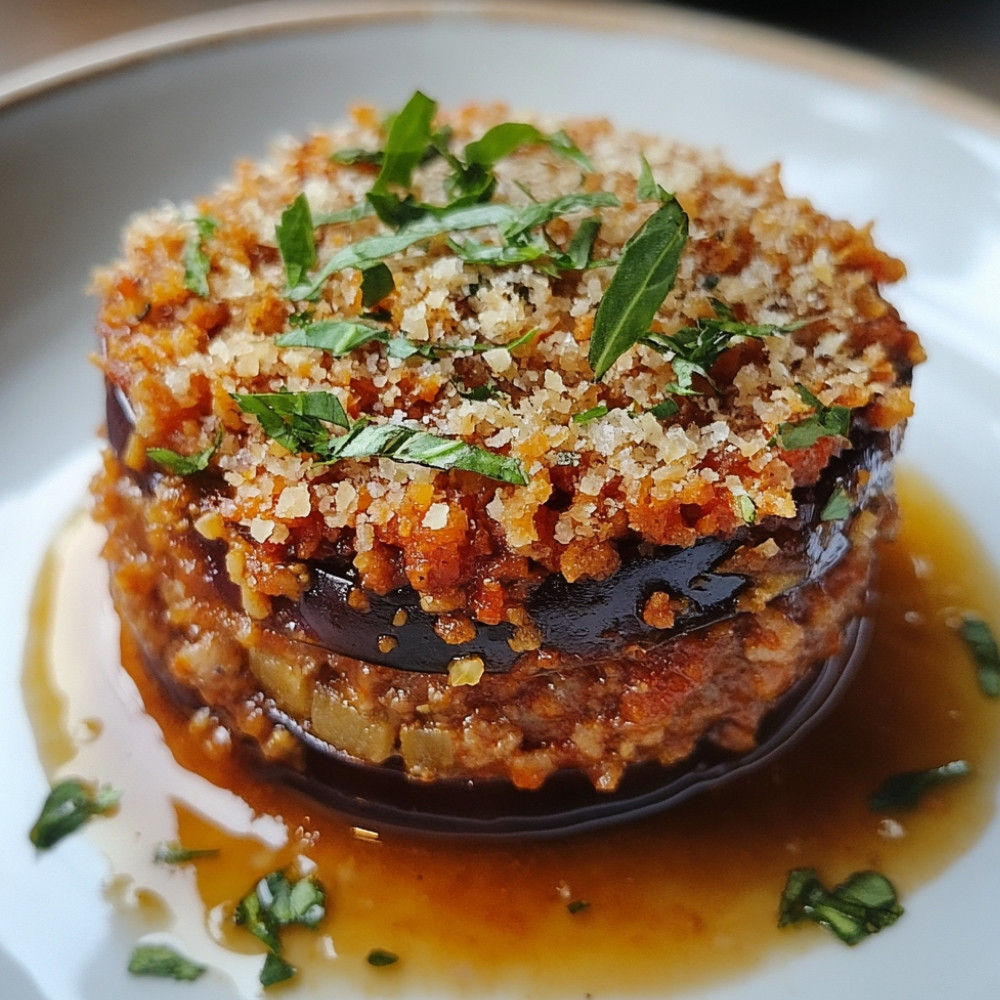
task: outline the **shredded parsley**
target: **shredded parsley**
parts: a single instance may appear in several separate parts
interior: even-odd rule
[[[812,413],[803,419],[793,422],[785,422],[780,425],[773,440],[786,450],[795,450],[810,447],[824,437],[846,437],[849,433],[852,413],[848,407],[837,405],[827,407],[803,385],[797,384],[796,389],[803,401],[814,408]]]
[[[314,929],[325,916],[325,893],[319,882],[309,876],[293,881],[282,871],[275,871],[262,878],[238,903],[233,915],[234,923],[243,926],[267,946],[268,953],[259,977],[261,984],[266,987],[295,976],[296,970],[281,957],[282,948],[281,933],[286,926],[299,925]]]
[[[77,779],[65,779],[52,788],[44,803],[40,814],[29,834],[31,842],[38,848],[47,849],[83,825],[96,815],[107,813],[120,801],[121,792],[106,786],[97,787]]]
[[[905,811],[915,809],[926,792],[937,786],[971,774],[971,766],[965,760],[955,760],[940,766],[924,770],[903,772],[889,776],[869,798],[869,808],[874,812],[882,812]]]
[[[601,403],[584,411],[577,413],[572,416],[572,422],[579,424],[584,424],[607,415],[609,411],[607,404]]]
[[[886,877],[874,871],[857,871],[832,890],[825,889],[812,868],[798,868],[789,873],[779,906],[779,927],[810,921],[825,927],[847,945],[853,945],[896,922],[903,912],[894,887]]]
[[[851,500],[842,486],[838,485],[831,494],[820,513],[820,521],[844,520],[849,516],[852,506]]]
[[[367,963],[374,967],[387,967],[396,964],[399,960],[399,956],[394,952],[381,948],[375,948],[370,951],[366,958]]]
[[[158,844],[154,854],[154,862],[170,865],[179,865],[205,858],[217,856],[220,851],[216,848],[186,848],[176,842]]]
[[[960,627],[960,633],[973,655],[975,661],[979,686],[983,694],[992,698],[1000,698],[1000,651],[990,626],[982,619],[972,616],[965,616]]]
[[[202,451],[190,456],[186,456],[170,449],[159,447],[151,447],[146,449],[146,454],[149,459],[174,474],[182,476],[192,475],[206,469],[212,456],[221,442],[221,431],[213,443]]]
[[[731,308],[721,300],[713,299],[712,304],[715,316],[698,318],[694,326],[684,327],[669,336],[653,332],[641,338],[641,342],[669,355],[676,381],[666,386],[667,391],[680,395],[694,395],[699,393],[693,387],[693,375],[700,375],[711,384],[709,371],[724,351],[743,339],[761,339],[791,332],[801,327],[803,323],[798,321],[784,325],[748,323],[736,320]]]
[[[135,975],[148,976],[173,979],[179,981],[194,981],[204,974],[207,967],[191,961],[167,945],[140,945],[133,949],[127,967],[129,972]]]
[[[283,392],[252,394],[234,394],[233,397],[243,412],[255,416],[266,434],[294,453],[317,452],[324,450],[330,439],[329,425],[347,428],[350,422],[338,397],[333,392],[311,391],[294,393]]]
[[[339,459],[385,457],[398,462],[412,463],[441,470],[457,469],[480,474],[492,479],[517,485],[527,485],[528,479],[519,460],[463,441],[392,423],[374,424],[359,420],[351,428],[347,434],[331,439],[321,457],[321,461],[335,461]]]
[[[183,261],[185,269],[184,282],[186,288],[196,295],[206,298],[209,294],[208,275],[210,270],[211,262],[204,250],[204,244],[216,230],[217,224],[215,220],[206,216],[200,216],[192,220],[192,230],[185,243],[183,250]]]

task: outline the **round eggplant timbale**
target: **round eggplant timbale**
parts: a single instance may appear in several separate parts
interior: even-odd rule
[[[486,790],[504,814],[597,808],[698,770],[757,758],[775,732],[803,723],[803,693],[849,664],[878,546],[894,529],[892,466],[911,409],[910,378],[922,348],[879,289],[903,276],[903,264],[875,247],[869,229],[832,219],[784,193],[775,167],[744,177],[710,154],[593,120],[555,121],[476,105],[445,112],[420,94],[391,117],[361,106],[339,125],[275,143],[267,159],[237,163],[231,178],[194,204],[162,206],[129,222],[120,259],[98,272],[100,362],[107,389],[107,448],[93,488],[116,607],[128,640],[218,746],[250,748],[247,767],[280,771],[332,800],[439,817],[488,815]]]

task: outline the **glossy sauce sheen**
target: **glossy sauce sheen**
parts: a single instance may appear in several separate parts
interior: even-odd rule
[[[286,993],[465,995],[497,989],[538,997],[680,993],[752,971],[761,963],[826,940],[820,927],[777,929],[777,905],[788,869],[809,865],[830,886],[858,869],[875,868],[893,880],[905,908],[909,892],[940,873],[983,832],[992,815],[1000,765],[1000,704],[980,694],[971,657],[954,628],[962,613],[973,612],[998,627],[1000,585],[976,544],[927,483],[908,474],[899,483],[904,522],[899,539],[884,550],[874,644],[844,700],[777,764],[653,819],[572,839],[488,845],[356,830],[291,791],[255,783],[205,731],[194,732],[148,680],[127,646],[121,673],[112,613],[101,591],[100,534],[84,517],[68,528],[55,546],[38,589],[24,686],[41,753],[51,779],[77,774],[123,789],[121,812],[94,820],[84,832],[107,854],[112,874],[106,890],[137,936],[168,930],[188,953],[253,993],[264,949],[230,919],[233,904],[265,873],[290,865],[312,869],[327,890],[327,915],[319,929],[286,931],[286,957],[301,969]],[[890,774],[940,765],[961,758],[972,764],[975,774],[932,791],[915,812],[881,816],[868,811],[867,797]],[[188,848],[218,847],[219,854],[173,870],[150,861],[158,843],[176,840]],[[395,952],[400,960],[389,968],[371,968],[365,958],[375,947]],[[81,637],[97,632],[92,648],[81,649]]]

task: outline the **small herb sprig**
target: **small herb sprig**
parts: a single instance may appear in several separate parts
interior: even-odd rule
[[[869,799],[870,811],[882,813],[901,811],[909,811],[915,809],[924,795],[934,788],[972,774],[972,768],[966,760],[955,760],[939,766],[922,770],[901,772],[890,776],[873,792]]]
[[[372,422],[366,418],[351,422],[337,396],[333,392],[314,391],[297,393],[234,394],[233,398],[242,410],[256,417],[265,433],[294,453],[312,453],[319,463],[331,463],[344,459],[366,459],[382,457],[445,471],[455,469],[473,472],[512,485],[526,485],[528,480],[520,460],[483,447],[402,424]],[[346,429],[347,434],[337,435],[331,432],[330,426]]]
[[[298,971],[282,957],[282,931],[293,924],[315,929],[326,914],[325,893],[318,881],[310,876],[292,880],[282,871],[275,871],[263,877],[238,903],[233,918],[236,925],[243,926],[266,945],[268,951],[258,979],[265,988],[293,977]]]
[[[796,868],[789,873],[779,906],[779,928],[804,922],[813,922],[825,927],[845,944],[853,945],[896,922],[903,912],[893,885],[886,877],[875,871],[861,871],[855,873],[831,890],[825,889],[813,868]]]
[[[91,818],[111,811],[121,799],[121,791],[105,786],[99,786],[71,777],[60,782],[51,789],[44,803],[40,814],[29,834],[31,842],[38,848],[47,849],[88,822]]]

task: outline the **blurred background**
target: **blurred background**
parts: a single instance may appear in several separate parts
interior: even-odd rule
[[[1000,2],[993,0],[837,0],[836,4],[827,0],[674,0],[676,6],[711,11],[812,36],[882,57],[950,83],[1000,104]],[[183,16],[238,5],[232,0],[0,0],[0,74],[50,55],[115,34]]]

